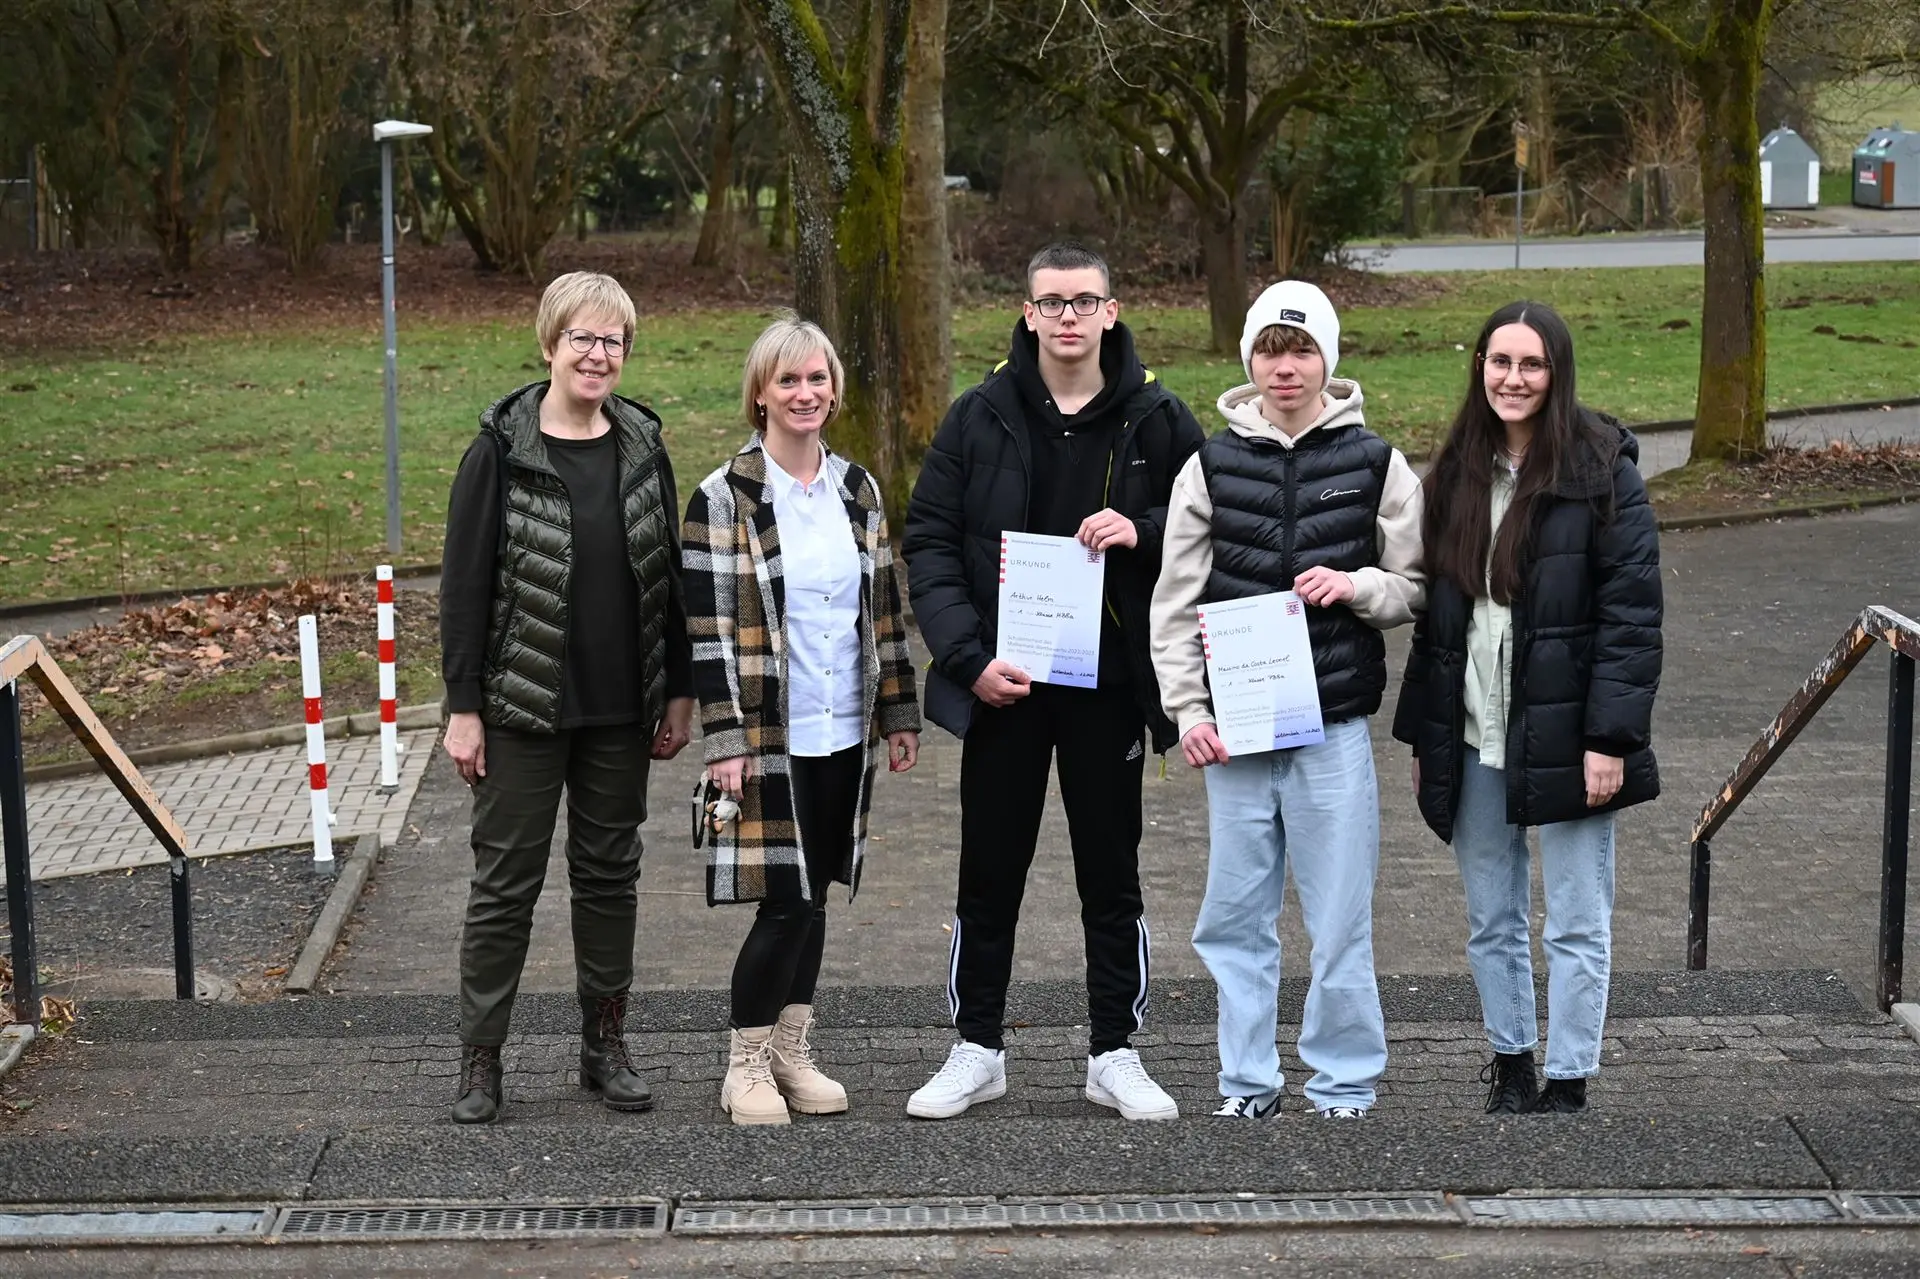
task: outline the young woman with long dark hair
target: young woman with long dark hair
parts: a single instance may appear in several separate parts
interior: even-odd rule
[[[1649,722],[1660,673],[1662,608],[1656,524],[1637,465],[1638,443],[1617,421],[1578,403],[1572,335],[1552,308],[1523,300],[1494,312],[1475,345],[1465,398],[1424,482],[1423,542],[1429,585],[1427,614],[1418,622],[1393,734],[1414,747],[1414,782],[1422,815],[1438,836],[1452,845],[1463,877],[1469,924],[1468,952],[1494,1057],[1485,1074],[1488,1113],[1583,1111],[1587,1079],[1597,1073],[1610,974],[1616,812],[1659,793]],[[1543,1089],[1534,1066],[1537,1036],[1529,927],[1529,827],[1537,828],[1546,906],[1549,1036]]]

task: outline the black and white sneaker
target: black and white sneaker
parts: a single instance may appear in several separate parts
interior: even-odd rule
[[[1279,1113],[1281,1094],[1276,1092],[1271,1094],[1227,1098],[1222,1106],[1211,1114],[1215,1117],[1258,1119],[1274,1118]]]
[[[1365,1119],[1367,1112],[1366,1108],[1355,1106],[1332,1106],[1319,1110],[1319,1116],[1324,1119],[1337,1120],[1356,1120]]]

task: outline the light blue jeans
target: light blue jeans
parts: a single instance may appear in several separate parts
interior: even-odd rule
[[[1311,947],[1311,979],[1297,1048],[1314,1073],[1304,1091],[1315,1107],[1372,1106],[1388,1053],[1373,964],[1372,900],[1379,845],[1379,806],[1369,719],[1361,717],[1328,725],[1324,744],[1244,756],[1204,769],[1210,809],[1211,843],[1207,884],[1192,943],[1217,984],[1220,1087],[1223,1097],[1273,1093],[1284,1085],[1275,1040],[1281,947],[1277,930],[1289,861]]]
[[[1525,829],[1506,823],[1506,773],[1481,765],[1477,751],[1463,745],[1463,779],[1452,845],[1464,882],[1469,928],[1467,953],[1481,1000],[1486,1033],[1496,1053],[1531,1052],[1538,1040],[1529,926],[1529,851]],[[1585,1078],[1598,1073],[1611,967],[1611,919],[1615,882],[1615,815],[1607,813],[1537,827],[1547,914],[1542,941],[1548,964],[1549,1041],[1544,1074],[1555,1079]]]

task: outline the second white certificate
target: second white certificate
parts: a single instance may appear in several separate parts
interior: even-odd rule
[[[1294,592],[1281,592],[1199,606],[1198,613],[1217,731],[1229,755],[1260,753],[1324,742],[1324,731],[1303,602]]]
[[[1072,538],[1009,531],[1002,534],[996,657],[1019,668],[1035,681],[1090,688],[1097,684],[1104,570],[1104,553],[1091,550]]]

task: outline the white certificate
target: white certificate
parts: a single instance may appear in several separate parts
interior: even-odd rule
[[[1230,755],[1260,753],[1324,742],[1324,731],[1303,602],[1294,592],[1281,592],[1199,606],[1198,614],[1217,732]]]
[[[1034,681],[1089,688],[1097,685],[1105,556],[1071,538],[1008,531],[1002,533],[996,657],[1022,670]]]

